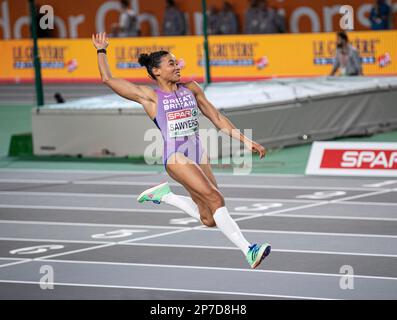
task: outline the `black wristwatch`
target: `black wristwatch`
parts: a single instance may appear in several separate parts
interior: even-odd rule
[[[99,49],[98,48],[97,53],[102,53],[106,54],[106,52],[107,54],[106,49]]]

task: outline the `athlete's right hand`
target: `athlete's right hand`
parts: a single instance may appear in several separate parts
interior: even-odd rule
[[[101,49],[105,49],[107,48],[109,44],[109,40],[106,36],[106,34],[104,31],[103,33],[93,34],[92,35],[92,39],[94,47],[98,50]]]

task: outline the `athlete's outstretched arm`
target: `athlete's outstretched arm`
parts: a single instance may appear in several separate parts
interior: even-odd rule
[[[142,85],[136,85],[130,82],[123,79],[113,77],[110,70],[108,63],[107,57],[105,53],[98,53],[98,65],[101,76],[103,82],[108,86],[116,93],[125,98],[142,104],[146,111],[149,115],[149,117],[153,110],[148,110],[148,105],[155,103],[155,95],[154,91],[151,87]],[[105,49],[109,46],[109,41],[105,33],[100,33],[92,36],[92,40],[94,45],[96,49]]]
[[[198,103],[200,109],[204,116],[206,116],[218,129],[232,137],[244,143],[247,148],[252,151],[259,154],[261,159],[265,156],[266,150],[263,146],[251,140],[238,130],[228,118],[221,114],[207,98],[204,92],[199,85],[194,81],[185,84],[194,94]]]

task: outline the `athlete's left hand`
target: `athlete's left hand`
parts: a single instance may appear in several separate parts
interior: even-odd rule
[[[253,141],[250,141],[245,144],[248,149],[254,153],[258,153],[261,159],[265,156],[266,152],[266,149],[261,145]]]
[[[92,41],[94,46],[97,50],[102,49],[107,49],[107,48],[109,45],[109,40],[107,37],[105,32],[101,32],[103,33],[93,34],[92,35]]]

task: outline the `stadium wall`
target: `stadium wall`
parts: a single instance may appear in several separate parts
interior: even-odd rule
[[[370,30],[370,23],[368,17],[375,0],[345,0],[341,3],[335,0],[323,0],[319,1],[307,0],[269,0],[269,5],[285,16],[287,30],[292,33],[307,32],[329,32],[339,30],[339,21],[341,17],[339,13],[339,8],[342,4],[351,6],[354,10],[354,30]],[[83,38],[90,37],[93,32],[110,31],[112,23],[118,22],[120,6],[117,0],[66,1],[62,0],[46,0],[45,4],[53,7],[56,18],[53,36],[59,38]],[[0,0],[0,18],[3,23],[0,26],[0,38],[7,39],[29,38],[28,1],[17,0]],[[161,34],[162,24],[165,7],[165,0],[130,0],[131,6],[138,14],[140,24],[143,36],[156,36]],[[188,1],[176,0],[177,5],[185,13],[189,34],[196,35],[201,34],[202,27],[201,6],[201,0]],[[241,31],[244,21],[244,14],[249,6],[249,0],[228,0],[232,5],[238,17]],[[223,4],[224,0],[207,0],[208,8],[214,6],[220,9]],[[397,26],[397,2],[392,3],[393,13],[393,25]]]

